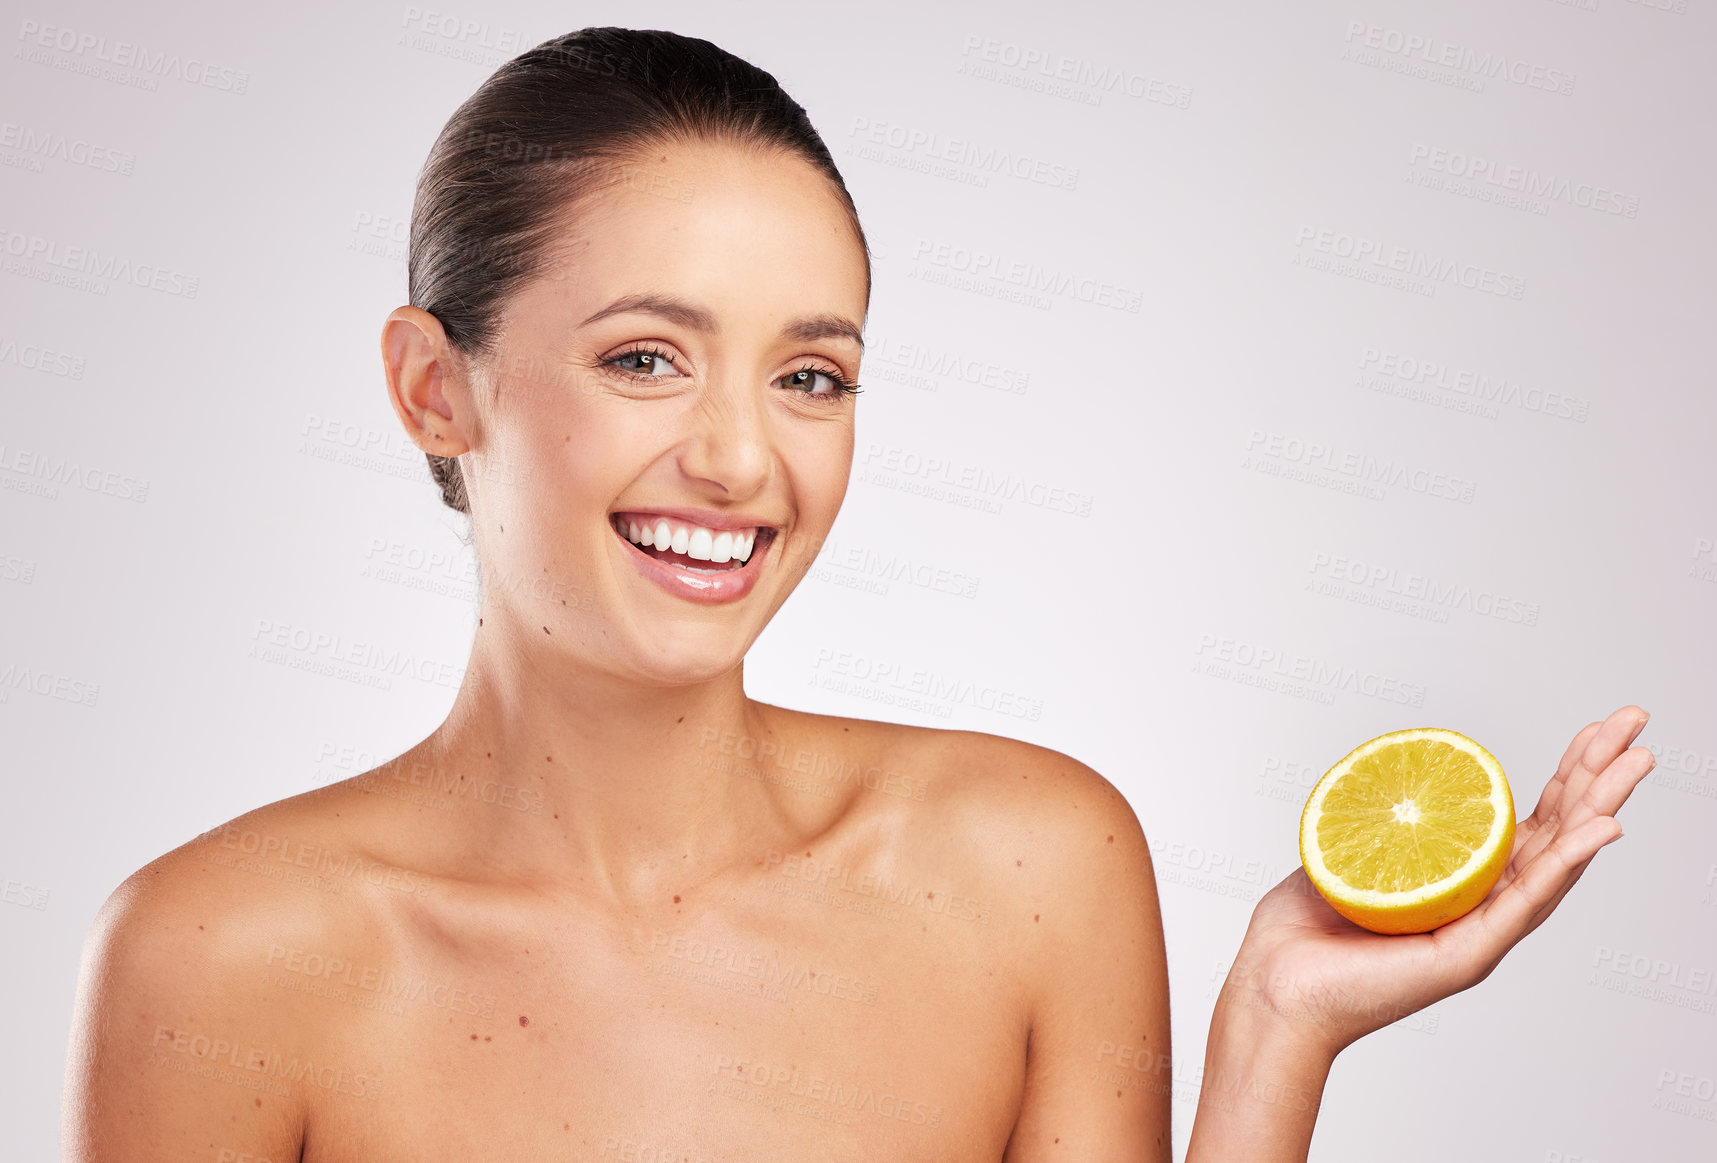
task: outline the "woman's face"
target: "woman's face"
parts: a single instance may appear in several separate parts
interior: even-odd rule
[[[821,172],[796,157],[713,143],[659,145],[616,167],[599,194],[575,207],[544,271],[507,302],[496,351],[463,387],[481,420],[464,466],[485,584],[485,617],[502,616],[538,650],[563,650],[616,675],[664,685],[705,680],[734,668],[811,563],[845,497],[854,443],[854,398],[840,387],[857,381],[867,294],[867,260],[838,195]]]

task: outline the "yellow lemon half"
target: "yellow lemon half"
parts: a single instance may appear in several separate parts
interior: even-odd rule
[[[1299,850],[1308,879],[1341,915],[1374,933],[1423,933],[1459,918],[1482,901],[1501,874],[1511,854],[1515,823],[1512,797],[1502,767],[1489,751],[1464,734],[1438,727],[1392,731],[1361,744],[1331,768],[1316,784],[1302,812]]]

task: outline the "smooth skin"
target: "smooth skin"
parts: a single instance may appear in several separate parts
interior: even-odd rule
[[[381,341],[391,402],[419,448],[462,458],[485,581],[480,624],[453,711],[428,739],[373,772],[262,807],[151,862],[115,891],[90,930],[80,980],[63,1116],[66,1160],[356,1163],[477,1159],[1167,1161],[1172,1083],[1166,955],[1154,876],[1143,830],[1122,794],[1091,768],[1055,751],[990,735],[803,714],[746,697],[743,656],[814,560],[845,497],[856,403],[807,366],[857,380],[868,291],[866,261],[835,194],[806,162],[724,143],[672,141],[638,155],[617,182],[567,212],[561,245],[509,303],[496,349],[475,359],[451,349],[437,319],[411,306],[392,312]],[[1652,761],[1634,740],[1646,714],[1630,705],[1577,733],[1485,905],[1426,936],[1383,939],[1342,921],[1295,872],[1260,901],[1215,1010],[1188,1159],[1303,1160],[1330,1062],[1353,1039],[1478,981],[1556,906],[1598,848],[1620,834],[1613,816]],[[639,573],[610,513],[684,506],[746,516],[778,529],[752,593],[723,606],[671,596]],[[674,298],[673,303],[590,318],[632,294]]]

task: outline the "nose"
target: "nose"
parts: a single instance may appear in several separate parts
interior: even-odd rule
[[[772,471],[773,449],[763,387],[737,382],[729,375],[707,382],[695,409],[694,429],[680,449],[679,464],[683,473],[715,487],[724,499],[741,502],[757,494],[767,482]]]

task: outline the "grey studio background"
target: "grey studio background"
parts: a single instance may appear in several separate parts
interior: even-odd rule
[[[1502,760],[1526,815],[1575,730],[1630,701],[1647,708],[1658,765],[1620,815],[1625,829],[1555,914],[1483,984],[1357,1043],[1335,1063],[1312,1155],[1319,1160],[1669,1161],[1717,1156],[1717,722],[1712,703],[1717,564],[1712,388],[1714,15],[1710,0],[1146,4],[473,3],[317,3],[276,6],[7,2],[0,96],[0,736],[5,1158],[54,1159],[74,980],[85,930],[105,897],[138,866],[247,809],[358,773],[426,736],[452,701],[476,619],[471,556],[387,405],[377,347],[382,318],[401,302],[412,185],[435,132],[496,65],[539,41],[591,23],[659,27],[706,37],[771,71],[810,112],[845,173],[877,255],[852,486],[825,554],[746,660],[750,694],[795,708],[1013,735],[1081,758],[1125,791],[1150,837],[1162,894],[1174,1002],[1176,1156],[1189,1134],[1209,1009],[1257,896],[1296,865],[1298,813],[1314,779],[1356,744],[1390,729],[1436,724],[1474,735]]]

